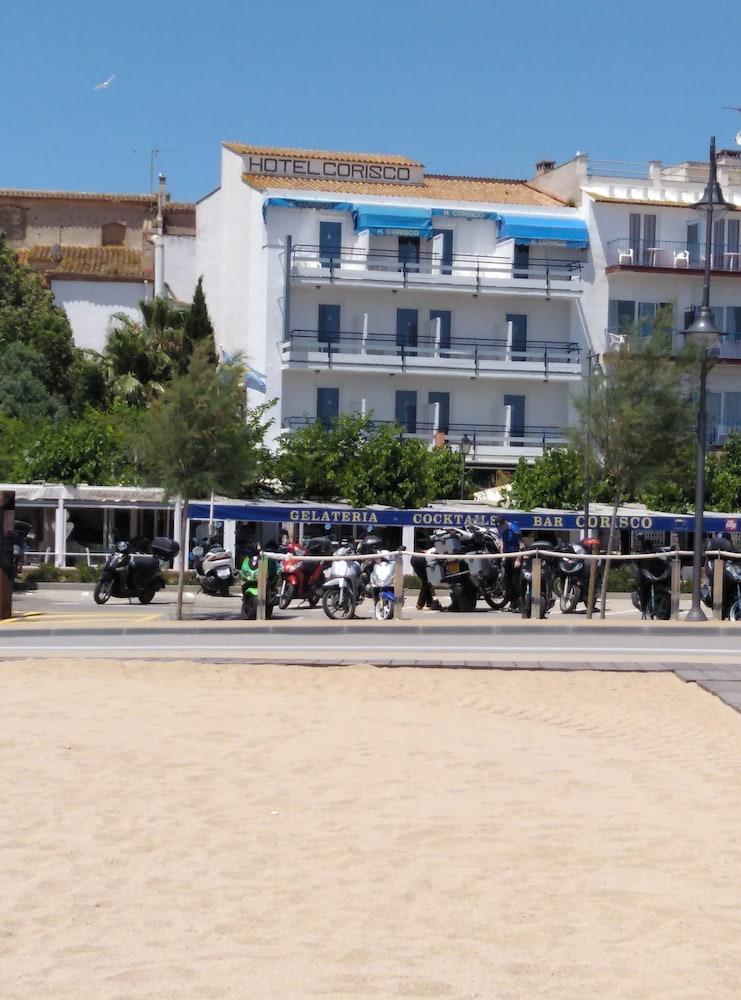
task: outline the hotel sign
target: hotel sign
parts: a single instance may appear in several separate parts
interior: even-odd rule
[[[411,184],[420,183],[423,179],[422,166],[389,164],[374,162],[352,161],[340,159],[325,159],[310,157],[269,156],[258,154],[244,154],[244,168],[246,173],[280,177],[296,177],[329,180],[337,180]]]

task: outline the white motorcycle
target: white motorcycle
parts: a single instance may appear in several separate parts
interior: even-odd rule
[[[395,563],[387,551],[381,551],[379,555],[379,560],[373,563],[370,578],[370,585],[373,597],[375,618],[380,621],[390,620],[394,617],[395,599],[394,585],[395,569]]]
[[[197,575],[202,591],[213,596],[229,596],[230,587],[235,581],[236,577],[235,566],[232,554],[224,549],[215,536],[208,533],[208,528],[199,527],[196,532],[196,544],[192,550],[193,562],[193,567]]]

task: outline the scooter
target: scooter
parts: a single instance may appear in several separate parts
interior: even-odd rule
[[[550,559],[544,558],[541,562],[541,580],[540,593],[537,598],[538,617],[544,619],[555,603],[553,595],[553,567]],[[520,571],[520,603],[522,618],[532,618],[534,597],[532,589],[532,556],[523,556]],[[544,551],[553,551],[552,543],[542,541],[532,543],[529,548]]]
[[[209,533],[208,527],[200,526],[196,531],[196,545],[192,548],[193,564],[202,592],[215,596],[229,596],[229,589],[236,577],[234,562],[231,553],[225,550],[218,540],[217,535]]]
[[[106,603],[111,597],[130,600],[135,597],[142,604],[147,604],[152,601],[157,591],[164,588],[163,570],[170,565],[179,551],[179,544],[175,541],[164,537],[154,538],[151,544],[151,555],[135,552],[128,541],[119,541],[106,560],[93,593],[95,603],[101,605]]]
[[[241,618],[247,620],[253,620],[257,619],[258,601],[258,579],[260,562],[263,557],[263,550],[259,545],[253,544],[248,549],[239,572],[242,582],[242,595]],[[266,620],[271,618],[275,607],[278,602],[278,595],[280,575],[280,565],[277,560],[268,559],[265,613]]]
[[[733,621],[741,621],[741,559],[723,559],[722,604],[721,617]],[[714,599],[713,593],[714,559],[707,559],[706,564],[706,583],[703,589],[703,599],[708,607],[713,607]]]
[[[494,532],[477,529],[466,530],[452,527],[436,531],[433,535],[433,547],[427,558],[427,574],[429,582],[435,587],[443,583],[449,584],[451,595],[451,609],[458,611],[473,611],[480,595],[492,609],[501,610],[506,603],[502,560],[476,559],[476,554],[495,554],[501,551],[498,535]],[[461,555],[461,560],[442,560],[433,558],[435,554],[444,555]]]
[[[561,612],[567,614],[575,612],[580,602],[587,604],[590,570],[590,562],[579,557],[585,554],[595,552],[599,545],[598,539],[583,539],[580,543],[564,546],[564,553],[558,561],[553,577],[553,589],[558,597]],[[598,594],[600,586],[599,573],[595,579],[594,593]]]
[[[374,616],[379,621],[391,620],[394,616],[395,598],[394,584],[395,568],[395,562],[390,558],[389,553],[384,551],[379,553],[379,560],[373,562],[370,575],[370,584],[374,605]]]
[[[322,536],[309,540],[305,548],[295,543],[290,543],[285,547],[290,556],[284,560],[282,566],[282,578],[280,587],[279,606],[283,611],[288,608],[292,600],[304,600],[313,608],[321,600],[326,563],[312,560],[308,561],[301,558],[305,555],[315,556],[330,555],[332,551],[332,541]]]
[[[364,587],[361,575],[362,571],[360,561],[351,557],[356,553],[350,544],[337,548],[335,555],[348,557],[344,559],[333,560],[324,571],[324,579],[322,595],[322,606],[325,613],[332,620],[353,618],[357,605],[363,601]]]
[[[636,565],[636,590],[630,595],[635,609],[640,610],[643,619],[669,620],[671,616],[671,592],[670,585],[671,567],[667,555],[674,550],[670,547],[656,547],[657,558],[652,560],[637,560]]]

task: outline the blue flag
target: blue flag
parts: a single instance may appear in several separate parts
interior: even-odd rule
[[[246,367],[244,378],[244,384],[246,388],[251,388],[263,393],[267,393],[266,375],[250,367]]]

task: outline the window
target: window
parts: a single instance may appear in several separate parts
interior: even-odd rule
[[[699,223],[691,223],[687,225],[687,249],[689,252],[689,266],[695,268],[700,266]]]
[[[320,343],[329,344],[335,344],[339,343],[340,337],[340,311],[341,307],[338,305],[318,304],[317,338]]]
[[[317,388],[317,421],[327,428],[336,421],[339,413],[339,388]]]
[[[125,223],[115,222],[102,225],[102,246],[123,246],[125,241],[126,227]]]
[[[525,395],[504,395],[505,419],[505,427],[509,426],[509,437],[512,444],[522,444],[525,432]],[[510,410],[507,418],[507,410]]]
[[[506,314],[506,322],[511,325],[512,332],[511,349],[512,360],[522,361],[526,360],[527,342],[527,315],[521,314]]]
[[[712,264],[713,268],[720,269],[724,268],[725,258],[725,219],[718,219],[713,224],[713,259]]]
[[[608,305],[608,331],[614,333],[622,333],[629,332],[637,320],[640,334],[646,336],[652,332],[658,313],[665,309],[668,314],[669,322],[673,323],[673,307],[672,303],[638,302],[631,300],[618,300],[610,299]]]
[[[420,245],[420,237],[403,236],[398,238],[398,258],[400,270],[413,271],[419,271]]]
[[[447,434],[449,430],[450,394],[446,392],[428,392],[428,402],[431,407],[438,403],[438,415],[437,424],[434,429]]]
[[[430,310],[430,319],[432,327],[432,335],[435,340],[435,347],[442,351],[446,351],[450,349],[451,343],[451,337],[452,315],[450,310]],[[439,344],[436,339],[438,332],[438,319],[439,321]]]
[[[735,306],[726,306],[726,319],[724,329],[726,334],[736,340],[741,340],[741,307]]]
[[[335,267],[340,265],[342,228],[341,223],[320,221],[319,228],[319,235],[320,257],[321,262],[324,266]]]
[[[633,262],[647,265],[654,263],[651,251],[656,249],[656,214],[629,213],[629,246],[633,253]]]
[[[418,339],[418,309],[397,309],[396,334],[396,342],[397,346],[407,349],[417,347]]]
[[[400,390],[395,393],[395,420],[406,432],[412,434],[416,433],[417,421],[416,415],[417,407],[417,391]]]
[[[433,229],[433,251],[436,262],[439,260],[440,274],[451,274],[453,269],[453,230],[443,229]]]
[[[530,246],[527,244],[515,244],[514,248],[513,269],[513,277],[522,278],[529,278],[529,260]]]

